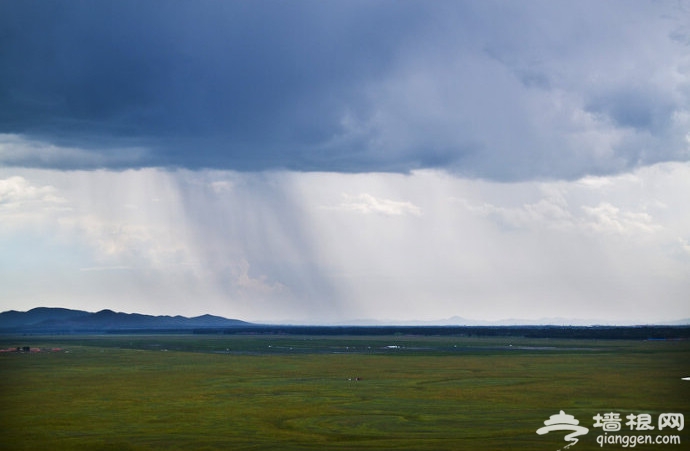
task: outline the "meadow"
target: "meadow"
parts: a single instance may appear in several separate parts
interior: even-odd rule
[[[564,410],[591,430],[571,450],[601,449],[595,438],[604,431],[593,427],[593,415],[616,411],[624,421],[620,434],[631,434],[624,419],[627,414],[649,413],[655,419],[665,412],[681,412],[690,420],[690,382],[680,379],[690,375],[690,342],[686,340],[573,340],[459,337],[384,336],[190,335],[0,336],[0,349],[32,348],[41,352],[0,352],[1,393],[0,449],[7,450],[466,450],[558,450],[568,444],[560,431],[538,436],[536,432],[550,416]],[[666,430],[651,433],[680,435],[681,445],[640,446],[636,449],[687,449],[690,438],[687,428],[677,432]],[[604,445],[618,450],[621,445]]]

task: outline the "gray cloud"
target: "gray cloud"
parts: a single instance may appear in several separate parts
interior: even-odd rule
[[[593,112],[606,115],[619,127],[630,128],[655,134],[662,132],[669,127],[672,121],[672,114],[679,108],[669,99],[665,99],[663,94],[632,89],[624,89],[613,92],[608,92],[599,97],[593,98],[587,109]]]
[[[35,152],[1,158],[4,165],[66,169],[162,166],[250,171],[281,168],[303,171],[367,172],[374,171],[408,172],[420,168],[440,168],[464,175],[501,180],[544,178],[575,178],[588,174],[614,173],[659,161],[688,160],[687,130],[690,125],[690,85],[687,75],[687,13],[673,3],[621,2],[318,2],[190,2],[108,1],[88,4],[71,2],[8,2],[0,4],[0,133],[44,143],[42,148],[71,149],[48,158]]]

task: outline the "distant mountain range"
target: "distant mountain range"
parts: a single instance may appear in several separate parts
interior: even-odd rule
[[[284,326],[288,323],[269,325],[260,325],[239,320],[210,315],[204,315],[190,318],[181,316],[153,316],[144,314],[115,312],[107,309],[96,312],[91,312],[61,308],[40,307],[24,312],[11,310],[0,313],[0,333],[94,333],[153,332],[229,330],[239,331],[248,327],[254,330],[263,328],[283,330],[283,326],[294,329],[330,327],[336,330],[345,326],[335,324],[327,325]],[[446,328],[451,327],[488,328],[521,326],[530,327],[586,327],[595,325],[606,327],[631,327],[637,324],[605,324],[600,322],[555,318],[550,318],[539,320],[508,320],[492,322],[484,321],[473,321],[458,317],[454,317],[445,320],[429,321],[384,322],[371,320],[353,321],[348,326],[362,329],[399,327],[403,328],[426,327]],[[690,318],[678,321],[654,324],[653,326],[690,326]]]
[[[625,327],[649,325],[658,326],[685,326],[690,325],[690,318],[681,319],[674,321],[652,322],[627,321],[623,322],[619,321],[606,321],[591,319],[566,318],[554,317],[534,319],[506,319],[493,321],[479,320],[474,320],[456,316],[444,319],[428,320],[384,321],[372,319],[365,319],[353,320],[346,323],[347,325],[356,326],[411,326],[438,326],[495,327],[522,326],[562,326],[566,327],[570,326],[577,327],[600,326]],[[294,322],[286,321],[282,324],[291,324]],[[333,323],[334,327],[340,323]]]
[[[690,325],[690,318],[683,319],[672,321],[643,322],[637,321],[615,321],[595,319],[572,318],[550,317],[535,319],[526,319],[514,318],[495,321],[476,321],[460,318],[456,316],[443,322],[439,322],[439,324],[455,324],[485,326],[504,326],[521,325],[544,326],[612,326],[637,326],[648,325],[671,326],[677,326]]]
[[[190,318],[181,316],[153,316],[144,314],[115,312],[111,310],[103,310],[94,313],[85,311],[60,308],[39,307],[26,312],[8,311],[0,313],[0,332],[44,333],[53,332],[98,332],[184,330],[212,328],[229,328],[241,326],[250,326],[250,323],[235,319],[231,319],[210,315],[204,315]]]
[[[556,319],[546,320],[552,325],[520,325],[492,324],[458,325],[466,320],[455,318],[448,320],[446,325],[425,323],[414,325],[410,324],[330,325],[280,325],[258,324],[209,315],[204,315],[191,318],[180,316],[154,316],[135,313],[126,313],[103,310],[94,313],[85,311],[60,308],[39,307],[26,312],[8,311],[0,313],[0,334],[53,334],[186,333],[204,334],[213,333],[233,334],[240,333],[262,333],[304,335],[379,335],[410,334],[414,335],[513,336],[536,338],[586,338],[611,339],[690,339],[690,325],[597,325],[557,325]]]

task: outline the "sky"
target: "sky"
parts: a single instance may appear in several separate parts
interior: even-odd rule
[[[690,318],[690,2],[684,1],[288,1],[105,1],[95,2],[0,2],[0,310],[26,310],[39,306],[193,316],[207,313],[250,321],[313,324],[440,322],[456,317],[468,320],[620,324],[664,322]]]

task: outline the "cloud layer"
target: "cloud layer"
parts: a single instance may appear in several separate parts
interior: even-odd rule
[[[254,321],[329,322],[345,323],[365,318],[387,321],[436,320],[456,316],[487,320],[554,317],[612,322],[651,322],[690,317],[686,294],[690,291],[690,218],[686,195],[690,190],[690,165],[669,162],[619,176],[583,178],[578,181],[502,183],[456,178],[439,171],[420,171],[409,175],[272,172],[258,173],[146,169],[117,172],[0,169],[0,278],[2,306],[21,310],[44,304],[96,310],[105,308],[161,314],[200,314],[209,312]]]
[[[147,0],[107,0],[96,2],[0,2],[0,305],[3,309],[55,305],[92,310],[106,308],[157,314],[217,314],[255,321],[344,322],[365,318],[388,320],[433,320],[457,315],[477,319],[561,317],[623,322],[663,321],[690,317],[686,295],[690,290],[690,219],[687,198],[690,187],[690,8],[687,3],[674,1],[369,1],[156,2]]]
[[[244,170],[288,169],[302,171],[364,172],[406,172],[424,168],[443,169],[460,175],[498,180],[576,179],[586,175],[614,174],[662,161],[688,161],[690,118],[690,39],[688,7],[678,2],[425,2],[361,1],[335,2],[172,2],[162,7],[156,2],[126,0],[99,4],[7,2],[0,5],[0,26],[4,31],[0,43],[0,132],[5,134],[0,160],[5,165],[66,169],[149,167],[155,166]]]

